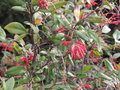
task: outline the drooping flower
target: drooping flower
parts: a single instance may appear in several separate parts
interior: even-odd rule
[[[72,42],[70,41],[62,41],[64,42],[60,43],[60,45],[64,45],[67,46]]]
[[[42,9],[48,9],[48,2],[45,0],[37,0],[39,5],[39,8]]]
[[[70,49],[70,54],[71,54],[72,59],[74,59],[74,60],[83,59],[85,55],[85,54],[87,51],[85,44],[83,44],[82,42],[79,41],[75,41],[76,44],[72,44]],[[76,45],[77,44],[77,45]]]

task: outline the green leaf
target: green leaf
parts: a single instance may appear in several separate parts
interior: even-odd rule
[[[49,5],[48,10],[41,10],[44,11],[53,12],[57,9],[61,8],[62,6],[67,4],[67,2],[65,1],[58,1],[60,2],[56,2],[54,3]]]
[[[89,36],[96,42],[99,42],[99,38],[97,34],[93,32],[88,32]]]
[[[120,39],[119,41],[120,37],[120,31],[116,30],[113,34],[113,37],[116,43],[120,43]]]
[[[4,90],[6,90],[6,83],[4,78],[1,78]]]
[[[24,8],[20,6],[13,6],[12,9],[16,11],[25,11],[25,8]]]
[[[77,78],[80,79],[87,77],[88,76],[84,73],[77,75]]]
[[[4,27],[9,33],[14,34],[23,34],[27,33],[27,29],[25,29],[25,28],[21,23],[17,22],[12,22],[10,23]]]
[[[75,30],[76,34],[78,34],[80,38],[86,41],[89,41],[89,38],[83,33],[81,31]]]
[[[105,22],[101,20],[102,18],[98,16],[89,16],[88,19],[90,22],[97,23],[102,23]]]
[[[107,75],[103,73],[99,73],[98,76],[99,77],[110,80],[112,80],[112,78]]]
[[[13,90],[15,83],[15,81],[13,77],[10,78],[10,79],[6,81],[6,90]]]
[[[15,40],[19,42],[22,46],[25,45],[25,41],[23,39],[26,35],[27,34],[17,35],[17,33],[14,37]]]
[[[111,62],[107,59],[105,59],[104,62],[105,65],[108,70],[113,71],[115,70]]]
[[[47,84],[43,86],[45,88],[49,88],[54,84],[52,83],[48,84]]]
[[[19,75],[25,73],[27,71],[21,66],[16,66],[14,67],[13,67],[7,70],[6,73],[8,75]]]
[[[95,53],[93,54],[100,56],[103,54],[96,49],[92,51]]]
[[[93,68],[93,66],[92,65],[88,65],[86,66],[81,70],[76,73],[78,74],[85,73],[89,71],[89,70]]]
[[[112,9],[112,8],[108,1],[104,1],[103,4],[103,5],[107,5],[109,8],[107,9]]]
[[[87,66],[83,68],[81,72],[84,73],[85,73],[94,67],[91,65],[87,65]]]
[[[21,54],[22,52],[21,48],[15,41],[13,44],[14,49],[16,50],[18,54]]]
[[[17,87],[13,90],[26,90],[28,88],[27,85],[21,85]]]
[[[0,41],[4,41],[6,38],[6,34],[4,30],[0,27]]]
[[[25,5],[25,0],[6,0],[12,5]]]
[[[112,56],[115,58],[119,58],[120,57],[120,53],[116,53]]]

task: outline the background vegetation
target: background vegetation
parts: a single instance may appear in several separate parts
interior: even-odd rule
[[[40,90],[105,90],[119,90],[120,86],[120,50],[120,4],[119,0],[46,0],[1,0],[0,3],[0,50],[0,89],[5,90],[23,90],[27,89]]]

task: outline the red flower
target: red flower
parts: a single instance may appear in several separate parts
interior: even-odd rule
[[[34,54],[29,55],[27,56],[28,60],[33,60]]]
[[[120,20],[116,20],[118,21],[114,21],[109,24],[113,24],[118,25],[120,22]]]
[[[42,9],[48,9],[48,2],[45,0],[37,0],[39,5],[39,8]]]
[[[81,59],[83,59],[86,52],[87,52],[85,44],[83,44],[83,43],[79,41],[75,41],[76,44],[78,44],[78,45],[72,44],[71,49],[70,47],[70,51],[72,58],[72,59],[76,60]]]
[[[73,89],[75,90],[79,90],[80,86],[78,86]]]
[[[92,7],[88,4],[84,5],[89,8],[90,8]]]
[[[94,2],[90,4],[94,5],[98,5],[98,3]]]
[[[84,84],[81,86],[85,87],[92,88],[91,85],[87,84]],[[83,89],[79,86],[78,85],[75,89],[74,87],[74,90],[79,90]]]
[[[0,46],[4,48],[6,48],[8,45],[4,43],[0,43]]]
[[[29,63],[28,58],[26,57],[21,57],[20,59],[23,63],[24,61],[27,66],[29,65]]]
[[[54,31],[62,32],[65,31],[65,28],[61,27],[63,28],[59,28]]]
[[[92,88],[91,85],[87,84],[83,84],[84,87]]]
[[[115,70],[118,70],[119,68],[116,64],[114,67]]]
[[[68,46],[69,43],[70,45],[71,41],[64,41],[61,43],[59,44],[62,45]]]
[[[82,19],[86,19],[86,15],[80,15],[80,17],[78,18]]]
[[[13,50],[11,49],[13,48],[9,47],[6,49],[11,52]]]
[[[12,48],[9,46],[7,45],[9,44],[1,43],[0,44],[1,48],[2,46],[2,51],[8,51],[12,52]]]

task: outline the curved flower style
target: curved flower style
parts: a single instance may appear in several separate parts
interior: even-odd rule
[[[39,5],[39,8],[42,9],[48,9],[48,2],[45,0],[37,0]]]
[[[83,59],[85,55],[85,53],[87,52],[85,44],[83,44],[82,42],[79,41],[75,41],[76,44],[72,44],[71,48],[70,48],[70,53],[71,53],[72,59],[74,59],[74,60]],[[77,45],[76,45],[77,44]]]

